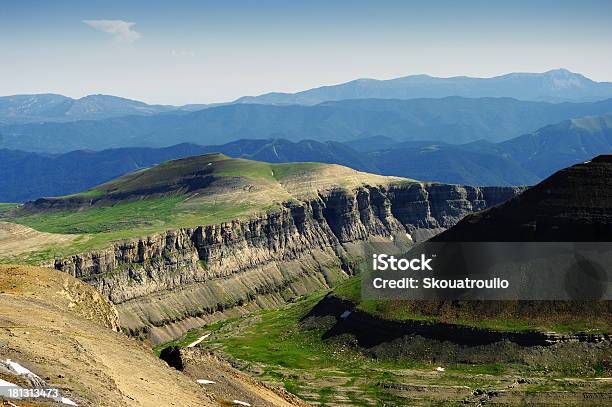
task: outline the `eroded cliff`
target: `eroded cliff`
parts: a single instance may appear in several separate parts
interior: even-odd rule
[[[239,315],[260,307],[270,307],[322,288],[331,286],[352,273],[351,259],[357,248],[374,239],[388,239],[393,236],[421,240],[455,224],[466,214],[498,204],[518,194],[522,188],[485,188],[407,182],[381,186],[363,186],[350,190],[338,188],[319,193],[317,198],[284,204],[281,208],[247,220],[239,220],[210,226],[178,229],[139,239],[114,244],[107,249],[55,260],[55,268],[70,273],[94,286],[117,306],[122,325],[134,333],[146,333],[155,344],[177,337],[189,329],[220,318]]]

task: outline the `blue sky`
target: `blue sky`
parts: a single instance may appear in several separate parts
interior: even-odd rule
[[[0,95],[51,92],[76,97],[96,93],[112,94],[157,103],[178,104],[228,101],[240,96],[276,91],[293,91],[365,77],[382,79],[424,73],[436,76],[493,76],[510,72],[538,72],[563,67],[600,81],[612,81],[612,1],[438,1],[424,2],[402,1],[204,1],[56,1],[0,0]]]

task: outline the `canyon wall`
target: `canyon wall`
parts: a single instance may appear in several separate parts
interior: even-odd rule
[[[370,240],[409,235],[416,241],[425,239],[455,224],[465,215],[500,203],[520,193],[522,188],[488,187],[474,187],[439,184],[406,183],[389,186],[364,186],[351,191],[335,189],[319,193],[318,198],[307,201],[287,203],[278,209],[249,220],[238,220],[222,224],[181,229],[115,244],[107,249],[56,260],[55,267],[89,283],[116,304],[123,326],[133,334],[146,334],[155,344],[178,337],[189,329],[222,318],[241,315],[255,309],[273,307],[295,298],[333,285],[353,273],[350,253],[346,245],[365,244]]]

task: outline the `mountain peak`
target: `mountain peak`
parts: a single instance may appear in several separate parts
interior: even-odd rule
[[[544,75],[555,80],[563,80],[572,81],[573,83],[586,82],[592,83],[595,82],[581,74],[573,72],[564,68],[560,68],[558,69],[550,70],[544,73]]]
[[[339,165],[318,163],[289,163],[275,164],[238,158],[230,158],[224,154],[215,152],[167,161],[149,168],[138,170],[95,187],[85,192],[57,198],[42,198],[24,205],[25,212],[52,209],[72,209],[93,206],[107,206],[136,200],[174,197],[179,197],[183,201],[201,201],[214,196],[215,202],[219,203],[225,199],[227,205],[235,205],[235,191],[248,190],[253,201],[269,204],[271,199],[279,202],[294,198],[316,194],[321,190],[341,185],[349,187],[365,184],[386,184],[400,179],[396,177],[388,177],[360,172]]]
[[[76,100],[82,101],[83,100],[99,99],[118,100],[124,101],[137,102],[136,101],[126,98],[118,96],[111,95],[105,94],[91,94],[82,97]]]
[[[544,72],[544,74],[551,75],[557,75],[576,76],[583,76],[581,75],[573,72],[565,68],[556,68],[558,69],[554,69]]]

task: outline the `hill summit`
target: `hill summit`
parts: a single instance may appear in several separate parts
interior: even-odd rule
[[[62,242],[70,241],[70,252],[79,252],[104,247],[110,242],[144,236],[181,228],[190,228],[247,219],[263,214],[281,210],[285,207],[318,198],[320,194],[335,190],[351,190],[361,186],[387,186],[392,183],[415,182],[404,178],[388,177],[360,172],[336,164],[306,163],[273,164],[243,159],[234,159],[219,153],[213,153],[164,162],[156,166],[131,173],[95,187],[87,191],[62,197],[42,198],[14,207],[4,208],[1,214],[10,233],[6,239],[21,241],[13,232],[17,230],[21,235],[36,236],[37,242],[31,242],[30,246],[39,248],[38,240]],[[49,259],[49,252],[41,251],[41,260]],[[36,264],[38,259],[29,259]]]
[[[386,177],[357,171],[336,164],[308,163],[292,163],[274,164],[243,159],[230,158],[222,153],[212,153],[164,162],[150,168],[131,173],[95,187],[85,192],[58,198],[42,198],[25,204],[22,211],[29,212],[52,209],[74,209],[92,206],[101,207],[137,200],[160,198],[182,197],[185,201],[204,201],[213,196],[216,203],[236,204],[238,199],[250,202],[254,205],[308,198],[323,190],[339,187],[350,188],[363,184],[385,184],[403,179],[395,177]]]

